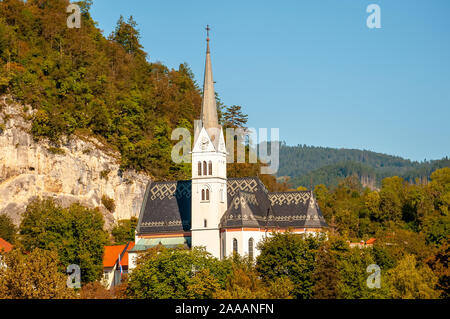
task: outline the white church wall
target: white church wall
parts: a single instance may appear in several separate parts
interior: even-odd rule
[[[219,228],[215,229],[208,229],[202,230],[192,231],[192,240],[193,246],[201,246],[205,247],[207,251],[215,257],[220,259],[220,242],[219,237],[220,239]]]
[[[128,251],[128,264],[129,274],[135,267],[136,269],[136,262],[138,255],[138,253],[133,251]]]
[[[272,237],[272,231],[264,232],[266,231],[254,231],[246,230],[236,231],[225,231],[221,233],[221,240],[222,250],[225,248],[224,252],[222,251],[221,258],[228,257],[233,255],[233,241],[235,238],[238,242],[238,253],[242,256],[249,256],[249,242],[250,238],[253,238],[253,257],[255,258],[260,255],[260,251],[261,250],[257,249],[258,243],[262,241],[266,237]],[[310,231],[303,229],[297,229],[292,233],[301,235],[302,234],[308,236],[327,236],[320,232],[314,231]]]
[[[230,231],[222,232],[222,247],[225,241],[225,256],[232,256],[234,247],[233,244],[235,238],[238,244],[238,254],[242,256],[249,255],[249,242],[250,238],[253,238],[253,256],[254,258],[259,255],[260,251],[256,248],[258,244],[264,237],[266,233],[262,231],[254,231],[244,230],[240,231]]]
[[[227,204],[226,197],[227,191],[226,168],[226,154],[223,152],[217,152],[214,147],[205,128],[202,128],[192,153],[192,173],[191,222],[192,246],[204,246],[208,252],[219,259],[221,256],[221,247],[219,227],[221,218],[227,209]],[[201,174],[199,174],[199,163],[201,163]],[[203,167],[206,162],[206,173]],[[210,162],[213,170],[210,173]],[[224,137],[220,136],[221,140]]]

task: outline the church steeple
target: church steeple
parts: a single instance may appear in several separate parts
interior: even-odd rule
[[[204,78],[203,93],[203,99],[202,103],[201,118],[203,126],[208,130],[211,128],[218,128],[219,126],[215,95],[211,59],[209,41],[210,41],[209,34],[210,29],[208,24],[206,28],[207,32],[207,43],[206,58]]]
[[[191,204],[191,224],[192,246],[206,246],[206,250],[219,259],[222,255],[221,240],[221,236],[219,227],[222,216],[227,210],[227,155],[223,132],[218,120],[211,63],[209,40],[209,26],[207,26],[207,40],[206,61],[205,68],[201,120],[202,126],[194,124],[196,128],[194,145],[192,151],[192,181]]]

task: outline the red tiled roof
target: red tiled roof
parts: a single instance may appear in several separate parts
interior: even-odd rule
[[[12,250],[13,246],[14,245],[12,245],[6,241],[4,239],[0,238],[0,251],[8,252]]]
[[[371,238],[367,240],[366,243],[367,244],[373,244],[376,240],[376,238]]]
[[[105,268],[110,267],[114,267],[118,259],[119,253],[121,256],[121,264],[124,268],[124,266],[128,266],[128,251],[133,248],[135,244],[134,242],[130,242],[128,246],[127,251],[123,254],[124,250],[127,245],[106,246],[104,247],[105,249],[103,259],[103,267]]]
[[[122,267],[123,266],[127,266],[128,268],[129,260],[128,255],[128,251],[132,249],[133,248],[135,244],[134,242],[130,242],[128,246],[127,250],[121,260]]]

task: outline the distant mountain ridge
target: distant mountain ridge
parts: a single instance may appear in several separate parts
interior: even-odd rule
[[[446,167],[450,167],[450,161],[448,156],[440,160],[422,161],[424,162],[413,161],[396,156],[374,152],[366,150],[350,149],[339,149],[327,147],[319,147],[303,145],[289,146],[283,142],[280,146],[280,165],[277,177],[289,177],[289,184],[293,187],[303,186],[308,187],[311,185],[324,184],[328,186],[336,185],[340,180],[348,176],[357,176],[363,185],[373,188],[379,187],[383,178],[391,176],[398,176],[402,177],[410,182],[414,182],[418,178],[422,181],[428,180],[431,173],[438,168]]]

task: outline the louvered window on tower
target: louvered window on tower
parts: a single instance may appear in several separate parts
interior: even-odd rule
[[[210,160],[208,165],[209,167],[209,175],[212,175],[212,163]]]
[[[207,173],[207,164],[205,160],[203,163],[203,175],[205,175],[206,177]]]
[[[202,174],[202,163],[200,162],[198,162],[198,176],[201,176]]]

